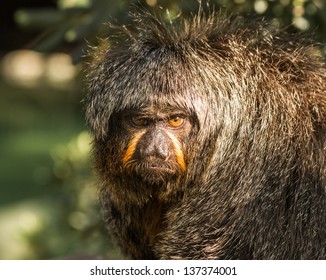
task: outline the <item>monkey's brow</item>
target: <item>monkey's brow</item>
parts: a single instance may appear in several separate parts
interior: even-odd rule
[[[157,110],[149,109],[145,108],[145,109],[132,110],[128,110],[123,113],[124,116],[129,117],[134,117],[134,116],[147,118],[158,119],[166,119],[175,116],[185,116],[189,115],[183,110],[178,108],[179,109],[161,110]]]

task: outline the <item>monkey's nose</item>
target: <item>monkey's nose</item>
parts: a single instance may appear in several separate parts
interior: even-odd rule
[[[169,150],[167,142],[163,141],[158,142],[155,148],[155,152],[156,156],[160,158],[165,160],[166,159],[168,158],[169,154]]]
[[[157,130],[147,137],[146,138],[144,147],[141,147],[140,150],[141,157],[149,157],[151,156],[165,160],[169,155],[169,146],[168,137],[163,133],[159,130]]]

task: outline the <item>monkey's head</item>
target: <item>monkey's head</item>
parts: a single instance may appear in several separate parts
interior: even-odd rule
[[[125,45],[131,39],[124,36],[117,46],[113,46],[97,51],[97,63],[91,64],[90,79],[90,93],[87,100],[87,118],[94,135],[94,145],[96,168],[104,184],[112,188],[112,192],[119,188],[119,195],[140,200],[158,195],[168,197],[168,193],[182,191],[176,187],[178,181],[186,179],[192,168],[192,155],[196,149],[200,120],[205,114],[202,98],[194,86],[188,65],[182,63],[182,51],[176,53],[169,45],[163,47],[137,42],[132,47]]]
[[[172,34],[169,25],[149,15],[141,15],[143,22],[134,29],[123,30],[118,40],[109,41],[109,45],[103,44],[92,53],[96,55],[90,64],[88,76],[89,93],[86,100],[86,116],[93,133],[96,168],[104,185],[109,186],[121,196],[144,197],[163,196],[167,199],[170,194],[183,192],[184,181],[190,182],[194,176],[199,176],[209,160],[205,153],[210,154],[209,146],[213,149],[209,142],[214,141],[224,109],[219,110],[214,90],[215,85],[209,82],[206,76],[210,76],[210,55],[205,52],[205,44],[199,45],[194,53],[191,40],[184,45],[178,33]],[[201,70],[206,67],[206,73]],[[146,26],[147,30],[141,30]]]

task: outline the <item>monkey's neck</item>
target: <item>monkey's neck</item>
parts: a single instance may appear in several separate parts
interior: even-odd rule
[[[115,240],[122,251],[123,254],[133,259],[155,259],[157,258],[154,248],[160,239],[160,234],[164,220],[166,210],[166,206],[163,202],[156,198],[153,198],[145,203],[141,204],[133,203],[130,200],[128,201],[115,200],[111,198],[111,200],[104,200],[102,204],[104,216],[110,231]],[[111,195],[107,193],[108,194],[107,199]]]
[[[154,199],[150,201],[140,210],[141,212],[141,223],[142,231],[144,232],[145,242],[152,248],[159,238],[158,233],[162,230],[160,230],[162,225],[165,209],[164,204],[160,201],[158,199]]]
[[[101,193],[101,198],[104,216],[111,233],[116,240],[125,255],[135,259],[153,259],[158,258],[155,254],[155,248],[161,237],[160,233],[164,224],[167,209],[170,207],[174,200],[166,200],[164,196],[157,189],[163,186],[151,186],[139,184],[131,185],[121,188],[121,184],[117,184],[113,182],[107,187],[102,188]],[[124,195],[122,200],[121,194]]]

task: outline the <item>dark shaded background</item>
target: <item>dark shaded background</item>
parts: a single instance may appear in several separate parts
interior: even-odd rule
[[[0,56],[1,62],[0,91],[1,95],[0,112],[0,155],[0,259],[50,259],[100,256],[104,258],[120,258],[110,241],[103,228],[96,199],[97,191],[91,168],[90,149],[90,139],[83,117],[82,101],[84,94],[82,67],[83,55],[87,49],[87,42],[94,45],[98,42],[97,37],[107,36],[107,28],[103,23],[109,20],[121,24],[129,22],[128,11],[143,8],[162,10],[168,9],[172,18],[180,13],[187,14],[196,10],[198,6],[197,0],[166,0],[128,1],[106,0],[12,0],[3,3],[0,12]],[[324,0],[215,0],[211,0],[210,5],[249,17],[258,15],[264,17],[274,25],[281,26],[288,26],[292,32],[306,32],[313,35],[321,43],[324,52],[326,39],[326,4]]]

